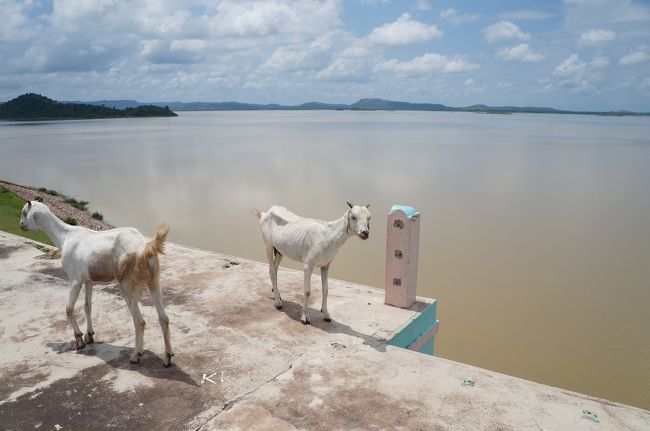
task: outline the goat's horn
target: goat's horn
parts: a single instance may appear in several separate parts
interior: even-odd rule
[[[370,207],[370,204],[366,204],[365,207],[368,208]]]
[[[346,201],[346,202],[351,209],[353,206],[353,204],[352,204],[348,201]]]
[[[32,206],[31,201],[27,200],[29,201],[26,202],[28,206],[28,208],[32,208],[30,207]]]

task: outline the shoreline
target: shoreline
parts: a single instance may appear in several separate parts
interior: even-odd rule
[[[77,225],[98,231],[111,229],[115,227],[103,220],[94,219],[90,212],[76,208],[65,202],[66,196],[61,193],[57,195],[51,195],[43,191],[39,191],[37,187],[20,185],[15,183],[4,180],[0,180],[0,186],[13,193],[24,200],[34,201],[37,197],[41,197],[43,203],[47,205],[54,214],[63,220],[67,217],[72,217],[77,221]]]

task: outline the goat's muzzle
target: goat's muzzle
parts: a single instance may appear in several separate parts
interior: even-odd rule
[[[369,235],[369,231],[367,230],[362,232],[359,235],[360,238],[364,240],[368,239]]]

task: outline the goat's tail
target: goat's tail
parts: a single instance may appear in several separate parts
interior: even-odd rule
[[[158,275],[159,269],[159,264],[157,259],[150,259],[160,254],[164,254],[164,245],[170,228],[166,225],[162,225],[157,228],[153,239],[146,243],[143,249],[140,252],[127,254],[120,264],[120,280],[129,278],[139,284],[144,283],[153,282]]]
[[[255,216],[259,219],[261,219],[263,212],[258,209],[254,208],[252,209],[251,210],[251,214]]]
[[[164,243],[166,239],[169,232],[169,227],[165,225],[160,225],[155,232],[154,238],[146,244],[144,248],[140,254],[144,259],[148,259],[148,258],[158,254],[164,254]]]

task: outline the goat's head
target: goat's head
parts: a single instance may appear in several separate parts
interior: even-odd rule
[[[347,203],[350,208],[348,211],[348,231],[352,232],[364,240],[368,239],[369,234],[371,214],[369,210],[369,205],[362,206],[354,205],[348,202]]]
[[[26,231],[30,230],[33,231],[39,230],[34,220],[35,206],[28,200],[21,210],[20,226],[21,230]]]

